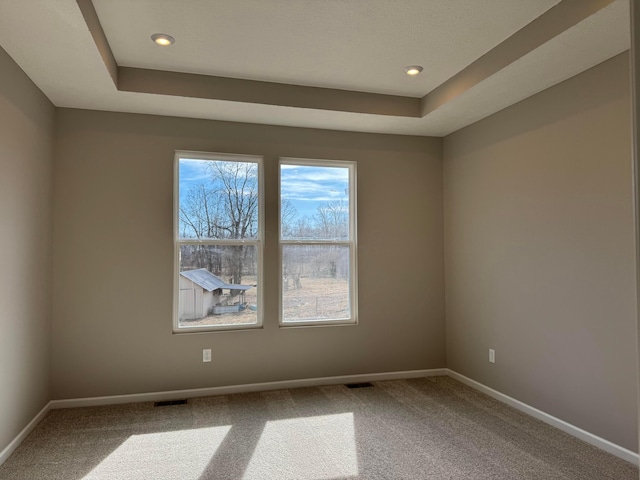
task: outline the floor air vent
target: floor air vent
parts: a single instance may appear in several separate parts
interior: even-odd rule
[[[155,408],[156,407],[161,407],[175,405],[182,405],[187,404],[187,400],[185,399],[181,399],[179,400],[159,401],[154,403]]]
[[[373,387],[373,384],[369,382],[364,382],[362,383],[357,383],[345,384],[346,387],[351,389],[360,388]]]

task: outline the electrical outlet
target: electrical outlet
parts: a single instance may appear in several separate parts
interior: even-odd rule
[[[489,349],[489,362],[491,363],[495,363],[495,350],[493,349]]]
[[[203,356],[202,361],[205,362],[211,362],[211,349],[203,349]]]

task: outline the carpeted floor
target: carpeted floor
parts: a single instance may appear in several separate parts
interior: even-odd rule
[[[137,480],[274,479],[282,480],[377,479],[580,479],[638,480],[638,468],[488,397],[448,377],[433,377],[398,381],[376,382],[373,387],[353,389],[342,386],[306,388],[190,399],[188,404],[158,407],[150,403],[58,410],[52,410],[0,469],[0,479],[32,480],[81,479]]]

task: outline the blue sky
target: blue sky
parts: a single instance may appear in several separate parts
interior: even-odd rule
[[[295,206],[299,217],[307,216],[311,217],[316,211],[318,206],[328,201],[348,200],[349,169],[344,167],[327,167],[291,165],[283,164],[281,168],[281,195],[283,199],[288,199]]]
[[[328,201],[340,200],[348,201],[349,170],[345,167],[307,166],[282,164],[281,169],[281,195],[292,203],[296,209],[299,217],[307,216],[312,217],[316,211],[318,206]],[[197,160],[181,159],[179,165],[179,177],[180,201],[183,201],[191,186],[206,182],[210,179],[206,171],[206,161]]]
[[[205,169],[206,162],[199,160],[180,159],[179,166],[179,183],[180,201],[183,202],[185,197],[189,190],[190,186],[205,183],[209,180],[210,176]]]

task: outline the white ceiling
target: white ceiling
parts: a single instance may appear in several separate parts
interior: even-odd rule
[[[216,0],[194,0],[178,2],[160,2],[155,0],[94,0],[95,8],[119,65],[352,90],[421,97],[553,6],[559,0],[438,0]],[[157,48],[148,38],[156,32],[169,33],[178,40],[171,48]],[[403,73],[403,67],[414,64],[424,65],[426,71],[417,77],[410,77]]]
[[[428,93],[559,2],[555,0],[218,0],[93,0],[96,11],[118,66],[163,70],[413,97],[420,98]],[[318,109],[119,91],[113,82],[75,0],[1,0],[0,5],[0,44],[56,106],[271,124],[371,132],[443,136],[604,61],[629,48],[628,0],[618,0],[527,54],[422,118],[354,113]],[[163,49],[150,42],[151,33],[169,33],[177,39],[175,45]],[[422,64],[426,70],[418,77],[407,77],[402,70],[408,64]]]

